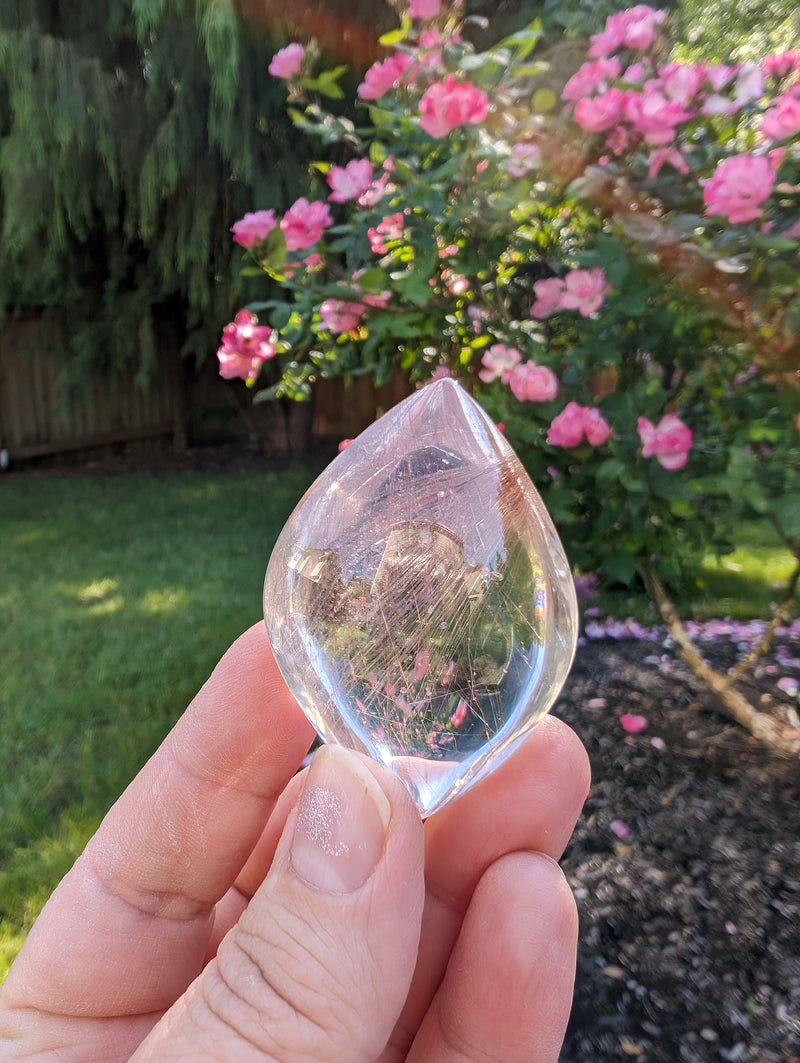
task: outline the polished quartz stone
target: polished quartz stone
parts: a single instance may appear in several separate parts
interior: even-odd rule
[[[440,808],[503,761],[554,702],[571,666],[578,632],[574,586],[564,551],[542,502],[517,456],[486,414],[457,382],[445,377],[426,385],[375,422],[343,451],[312,485],[286,524],[270,559],[264,589],[265,618],[275,657],[288,686],[322,738],[369,754],[404,780],[423,817]]]

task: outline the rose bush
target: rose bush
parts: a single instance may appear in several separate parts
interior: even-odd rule
[[[276,56],[273,72],[286,80],[292,119],[336,160],[317,163],[321,199],[298,198],[275,224],[272,205],[234,224],[234,236],[276,284],[279,295],[247,309],[271,330],[267,344],[281,379],[256,397],[307,398],[319,377],[372,373],[380,383],[400,369],[419,382],[444,371],[462,379],[506,431],[552,512],[575,568],[626,583],[643,574],[650,589],[687,580],[703,548],[729,549],[742,519],[755,513],[770,518],[788,545],[800,556],[800,441],[797,429],[797,331],[800,324],[800,54],[789,52],[749,64],[687,63],[671,59],[667,15],[642,4],[614,15],[591,41],[584,64],[562,76],[534,53],[540,34],[535,23],[481,53],[470,44],[457,5],[418,1],[401,7],[402,27],[381,40],[390,53],[367,71],[357,91],[359,123],[323,108],[322,97],[339,97],[343,67],[314,73],[314,49],[291,45]],[[236,344],[227,330],[220,357],[226,376],[235,364],[257,389],[254,360],[229,358]]]

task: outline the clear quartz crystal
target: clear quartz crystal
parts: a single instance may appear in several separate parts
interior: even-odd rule
[[[388,412],[352,442],[320,476],[299,503],[279,537],[268,566],[264,591],[265,618],[274,654],[288,686],[322,738],[369,754],[404,780],[423,817],[440,808],[503,761],[554,703],[571,665],[577,637],[577,610],[573,583],[564,551],[542,502],[514,451],[484,412],[458,383],[445,377],[428,384]]]

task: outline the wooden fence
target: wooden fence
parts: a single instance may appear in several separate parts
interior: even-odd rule
[[[384,387],[374,388],[370,377],[360,377],[347,389],[341,380],[322,381],[317,387],[313,404],[253,403],[253,394],[242,382],[221,380],[214,357],[209,357],[198,371],[176,354],[166,354],[167,372],[158,372],[144,387],[136,382],[134,371],[97,381],[79,403],[65,409],[59,401],[59,363],[36,341],[41,334],[40,323],[35,319],[13,323],[0,332],[0,465],[18,465],[36,459],[82,460],[114,452],[129,453],[179,451],[200,446],[236,442],[261,449],[268,458],[304,451],[315,438],[351,438],[410,391],[407,381],[399,377]]]

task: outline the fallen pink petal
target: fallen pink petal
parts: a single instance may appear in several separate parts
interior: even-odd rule
[[[620,724],[627,733],[634,734],[639,733],[646,729],[648,725],[648,720],[643,716],[636,714],[622,714],[619,719]]]

